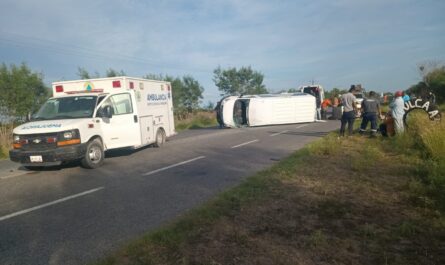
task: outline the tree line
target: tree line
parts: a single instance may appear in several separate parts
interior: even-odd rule
[[[18,66],[13,64],[8,66],[4,63],[0,67],[0,110],[1,120],[5,120],[5,117],[12,118],[16,120],[24,120],[28,113],[37,111],[40,106],[51,94],[51,88],[46,85],[43,80],[43,74],[32,70],[24,63]],[[264,75],[250,67],[233,68],[222,69],[219,65],[214,71],[213,80],[221,93],[221,96],[226,95],[235,95],[267,93],[267,90],[263,84]],[[172,90],[175,116],[179,119],[183,119],[188,117],[192,113],[199,109],[203,96],[204,88],[194,77],[187,75],[180,77],[175,77],[170,75],[154,74],[150,73],[142,77],[148,79],[166,81],[170,82],[172,86]],[[76,75],[81,79],[91,79],[95,78],[125,76],[126,74],[123,70],[107,69],[103,75],[96,71],[91,73],[82,67],[78,67]],[[214,106],[210,102],[208,106]]]
[[[40,106],[51,94],[51,88],[44,84],[42,73],[31,70],[25,63],[18,65],[1,63],[0,68],[0,121],[5,120],[5,117],[12,117],[18,120],[23,120],[29,112],[36,112]],[[232,67],[224,69],[219,66],[213,71],[213,81],[220,92],[220,96],[233,95],[258,94],[268,93],[268,89],[263,85],[264,76],[261,72],[254,70],[249,66],[240,68]],[[180,77],[158,74],[147,74],[142,78],[166,81],[171,82],[173,95],[175,116],[179,119],[187,118],[192,113],[199,109],[203,98],[204,87],[194,77],[187,75]],[[422,81],[412,86],[406,90],[407,93],[419,96],[431,92],[435,94],[438,103],[445,103],[445,65],[437,63],[425,63],[418,66]],[[90,73],[85,68],[79,67],[76,74],[81,79],[88,79],[106,77],[126,76],[124,70],[107,69],[103,76],[98,72]],[[335,88],[326,92],[326,97],[342,94],[347,90]],[[288,92],[295,91],[291,88]],[[210,102],[209,107],[214,106]]]

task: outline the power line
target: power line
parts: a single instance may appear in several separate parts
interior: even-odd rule
[[[118,54],[114,54],[76,45],[63,43],[55,41],[33,37],[23,36],[23,35],[7,33],[7,34],[2,33],[0,37],[0,41],[22,47],[36,48],[48,53],[55,53],[74,56],[78,56],[90,59],[101,60],[119,60],[137,63],[146,64],[153,66],[159,66],[160,62],[156,60],[131,56],[120,53]],[[174,70],[189,71],[191,70],[175,66],[170,66],[166,67],[161,67]],[[193,69],[194,72],[212,73],[211,71],[200,69]],[[11,38],[5,37],[5,35],[14,36]]]

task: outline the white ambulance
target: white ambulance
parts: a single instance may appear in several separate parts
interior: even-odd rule
[[[112,149],[129,147],[134,149],[152,144],[158,148],[165,142],[166,138],[175,134],[171,84],[167,82],[127,77],[118,77],[58,82],[52,84],[53,94],[31,118],[30,122],[20,125],[13,130],[13,148],[10,152],[10,160],[20,163],[29,168],[58,165],[65,161],[80,160],[82,165],[86,168],[97,168],[104,162],[104,151]]]

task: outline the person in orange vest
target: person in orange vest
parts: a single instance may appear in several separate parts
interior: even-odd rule
[[[332,106],[332,103],[330,99],[324,99],[321,105],[321,118],[322,120],[326,120],[327,118],[327,108],[330,106]]]

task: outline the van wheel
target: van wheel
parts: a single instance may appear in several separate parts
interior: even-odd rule
[[[156,135],[155,143],[153,144],[155,148],[156,147],[160,147],[165,143],[165,139],[166,139],[165,133],[163,129],[158,129]]]
[[[104,152],[103,148],[102,143],[99,139],[95,139],[92,141],[88,142],[86,149],[85,155],[82,159],[81,161],[81,165],[85,168],[92,169],[99,167],[103,164],[104,160]]]

